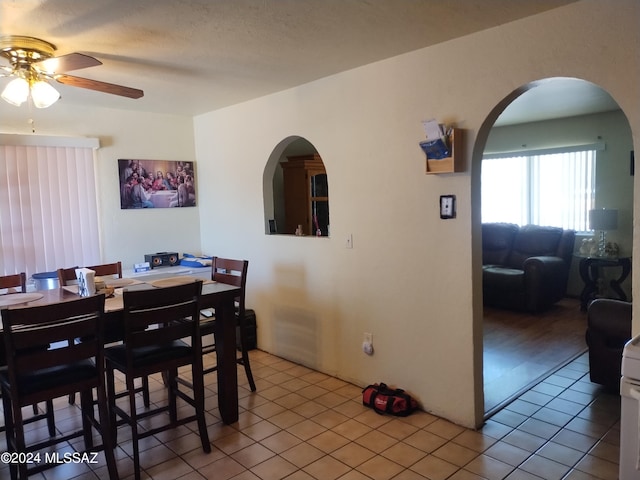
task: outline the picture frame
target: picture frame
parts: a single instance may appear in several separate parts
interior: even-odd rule
[[[196,206],[196,196],[194,162],[186,161],[135,159],[118,159],[118,166],[121,209],[163,208],[190,207]]]

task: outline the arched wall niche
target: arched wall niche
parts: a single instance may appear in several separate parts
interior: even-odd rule
[[[290,156],[320,155],[315,146],[308,140],[302,136],[292,135],[280,141],[273,150],[268,159],[263,174],[263,194],[264,214],[265,234],[291,234],[284,231],[285,221],[285,199],[283,175],[283,170],[280,165],[281,162],[286,162]]]
[[[473,333],[475,341],[474,378],[481,380],[475,382],[475,399],[478,413],[484,404],[483,365],[483,312],[482,289],[482,255],[481,206],[482,202],[481,187],[481,177],[483,156],[489,142],[489,138],[495,123],[514,101],[522,96],[546,91],[542,87],[550,85],[559,80],[568,80],[564,78],[545,78],[528,83],[517,88],[508,94],[490,111],[478,130],[474,143],[471,158],[471,200],[473,284]],[[628,137],[616,158],[621,162],[620,169],[629,175],[629,150],[633,150],[633,140],[628,118],[617,104],[617,111],[622,124],[628,133]],[[632,178],[627,178],[624,183],[629,185],[622,208],[627,210],[623,215],[632,227],[634,199],[634,183]],[[610,138],[602,138],[605,143],[615,141]],[[588,83],[592,83],[587,80],[581,79],[569,79]],[[629,241],[630,243],[633,235],[631,231]],[[612,113],[602,111],[598,114]],[[531,122],[541,121],[538,119]],[[634,288],[630,285],[629,289]]]

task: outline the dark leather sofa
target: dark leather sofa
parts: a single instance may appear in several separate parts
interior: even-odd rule
[[[523,226],[507,223],[484,223],[482,227],[483,269],[483,299],[485,305],[531,312],[543,311],[565,296],[575,240],[575,231],[560,228],[531,225]]]
[[[590,381],[600,384],[612,391],[619,391],[621,375],[621,367],[624,344],[631,339],[632,323],[632,303],[611,299],[595,299],[589,306],[587,312],[587,320],[586,341],[589,348]]]

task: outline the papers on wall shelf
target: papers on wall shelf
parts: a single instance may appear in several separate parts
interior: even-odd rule
[[[420,142],[420,146],[426,155],[428,159],[434,159],[436,160],[445,158],[450,157],[450,150],[445,140],[446,139],[438,139],[433,141],[426,141]]]
[[[439,123],[434,119],[422,121],[426,139],[418,144],[426,155],[428,159],[443,159],[451,156],[450,146],[448,140],[448,133],[446,130],[445,125]]]
[[[439,124],[434,118],[430,120],[426,120],[422,122],[426,138],[429,141],[433,141],[440,138],[445,136],[444,125]]]

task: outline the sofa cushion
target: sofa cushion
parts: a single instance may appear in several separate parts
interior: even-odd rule
[[[518,225],[507,223],[487,223],[482,225],[482,239],[483,265],[506,265],[512,248],[514,239],[519,229]]]
[[[511,292],[518,292],[524,290],[524,271],[520,269],[514,269],[497,266],[489,265],[484,267],[483,268],[483,284],[493,290],[501,292],[508,295]]]
[[[506,264],[509,268],[522,269],[525,259],[535,256],[555,256],[558,250],[558,246],[564,229],[557,227],[545,227],[533,225],[527,225],[520,228],[515,237],[511,253]]]

